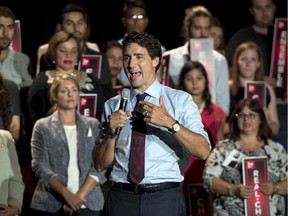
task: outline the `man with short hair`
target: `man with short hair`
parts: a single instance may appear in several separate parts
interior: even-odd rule
[[[126,30],[126,32],[124,36],[118,42],[122,43],[123,38],[133,31],[140,32],[144,32],[148,26],[149,20],[146,10],[146,6],[144,1],[142,0],[126,0],[124,3],[123,10],[123,14],[121,19],[123,26]]]
[[[249,0],[250,4],[249,11],[252,16],[254,20],[253,24],[247,27],[238,30],[234,34],[229,40],[226,47],[226,55],[229,65],[233,62],[232,61],[233,55],[238,45],[244,42],[248,41],[252,41],[256,43],[260,47],[263,60],[264,67],[265,73],[265,80],[270,84],[274,86],[275,84],[275,80],[271,80],[271,78],[269,78],[272,46],[273,32],[273,27],[274,17],[276,10],[276,6],[272,0]]]
[[[169,62],[169,75],[173,82],[176,87],[178,86],[180,72],[185,63],[190,59],[190,38],[210,38],[210,31],[211,29],[213,16],[209,10],[203,6],[195,6],[186,9],[186,15],[184,19],[183,25],[184,35],[186,43],[184,45],[174,49],[164,52],[162,57],[170,55]],[[212,55],[214,67],[212,70],[212,76],[214,77],[213,84],[211,79],[209,81],[214,87],[210,93],[216,97],[211,99],[222,108],[228,116],[229,112],[230,98],[228,81],[229,79],[228,64],[225,56],[215,50],[214,49]]]
[[[270,76],[270,70],[271,58],[273,43],[273,28],[276,10],[276,6],[273,0],[249,0],[250,4],[249,11],[252,16],[254,20],[253,24],[247,27],[243,28],[239,30],[232,36],[228,42],[226,49],[226,55],[229,63],[233,62],[232,61],[233,55],[237,46],[242,43],[248,41],[252,41],[256,43],[260,48],[265,72],[265,81],[269,84],[274,87],[276,86],[276,79]],[[280,124],[280,129],[277,135],[272,138],[282,144],[287,151],[287,98],[285,103],[277,103],[277,111],[279,116]]]
[[[121,44],[124,38],[130,33],[134,31],[137,32],[142,32],[146,31],[147,28],[149,23],[149,17],[148,17],[146,5],[144,0],[125,0],[123,7],[123,12],[121,20],[124,28],[126,29],[126,32],[122,38],[117,41]],[[118,76],[119,79],[126,83],[129,83],[129,81],[125,74],[124,69],[122,69]],[[162,44],[161,47],[162,53],[166,51],[166,49]]]
[[[10,8],[4,6],[0,6],[0,72],[5,79],[11,80],[17,84],[19,91],[23,88],[31,86],[33,80],[30,74],[33,74],[32,65],[29,57],[25,54],[21,52],[17,52],[13,51],[10,47],[11,43],[12,43],[15,32],[15,22],[16,18],[14,14]]]
[[[111,168],[110,179],[113,183],[111,189],[108,193],[104,208],[104,215],[109,216],[139,215],[144,216],[186,216],[185,203],[181,184],[184,179],[179,162],[185,153],[191,154],[204,160],[209,156],[211,145],[207,134],[203,127],[198,109],[191,96],[186,92],[169,87],[160,83],[157,78],[156,71],[160,68],[162,55],[160,42],[156,37],[145,32],[132,32],[123,40],[123,65],[126,74],[131,84],[131,92],[129,91],[127,97],[127,110],[118,108],[122,100],[120,94],[106,101],[101,123],[101,134],[93,152],[94,163],[96,170],[101,171]],[[121,128],[119,134],[117,128]]]
[[[106,100],[113,96],[113,92],[111,76],[110,70],[107,57],[105,54],[95,51],[89,48],[85,42],[87,41],[90,35],[91,25],[89,17],[87,13],[84,8],[76,4],[67,4],[62,11],[62,15],[60,17],[59,21],[61,29],[74,34],[78,39],[82,48],[82,54],[89,55],[101,55],[102,57],[101,69],[100,82],[102,86],[104,94]]]
[[[108,62],[107,56],[101,52],[95,51],[98,47],[94,48],[90,47],[91,43],[87,43],[90,35],[91,29],[91,25],[89,17],[87,13],[83,7],[76,4],[67,4],[63,9],[58,21],[59,29],[64,30],[75,35],[75,37],[79,40],[82,51],[82,55],[100,55],[102,58],[101,67],[100,82],[104,92],[105,100],[109,99],[113,96],[113,92],[111,76],[110,70]],[[43,65],[43,56],[41,59]],[[47,67],[47,65],[44,66]]]

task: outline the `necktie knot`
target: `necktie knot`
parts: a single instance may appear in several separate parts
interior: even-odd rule
[[[137,100],[137,104],[139,101],[143,101],[147,95],[147,93],[143,93],[143,94],[138,93],[136,96]]]
[[[142,112],[142,106],[139,102],[139,101],[143,101],[147,95],[147,93],[143,93],[143,94],[138,93],[136,96],[137,100],[135,108],[135,112],[136,111],[140,113]]]

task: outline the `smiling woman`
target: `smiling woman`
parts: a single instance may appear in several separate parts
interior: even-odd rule
[[[49,41],[49,47],[45,56],[47,63],[53,67],[53,69],[42,72],[34,79],[28,93],[28,103],[31,116],[33,123],[40,118],[47,116],[48,111],[51,107],[49,100],[49,90],[52,83],[55,78],[62,75],[66,74],[75,76],[80,86],[80,93],[92,93],[97,94],[97,102],[96,113],[95,117],[100,119],[102,113],[104,101],[104,95],[102,87],[98,78],[93,74],[89,74],[76,70],[75,66],[80,58],[81,54],[79,43],[76,37],[72,34],[68,33],[64,31],[59,31],[54,34]]]
[[[261,105],[258,100],[250,99],[242,99],[237,103],[233,112],[230,118],[229,125],[230,130],[229,139],[219,142],[212,151],[205,164],[204,174],[203,172],[204,186],[208,192],[218,194],[214,200],[214,211],[215,215],[234,215],[236,216],[245,215],[244,200],[254,196],[255,193],[261,193],[265,196],[269,196],[270,213],[266,213],[272,216],[281,215],[285,215],[285,195],[287,195],[287,167],[288,169],[287,153],[281,144],[276,142],[271,139],[272,133],[267,121]],[[261,180],[259,189],[250,184],[245,184],[242,174],[243,172],[242,160],[246,157],[265,157],[267,161],[267,168],[263,168],[267,171],[268,180]],[[236,154],[239,156],[237,161],[238,165],[231,166],[231,156]]]

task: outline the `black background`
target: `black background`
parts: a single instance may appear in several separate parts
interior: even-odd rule
[[[96,42],[100,47],[105,42],[112,39],[118,39],[122,37],[125,32],[121,22],[122,8],[124,0],[80,0],[76,1],[60,0],[32,0],[28,1],[18,0],[0,0],[0,5],[8,6],[12,9],[16,16],[21,22],[22,46],[22,51],[30,56],[34,67],[36,64],[36,55],[38,46],[47,42],[54,32],[57,18],[65,4],[70,3],[76,3],[82,5],[86,10],[91,20],[92,26],[91,35],[89,41]],[[253,20],[248,10],[249,0],[146,0],[147,12],[150,20],[147,32],[154,34],[158,37],[167,50],[183,45],[183,39],[180,35],[181,28],[184,16],[184,9],[195,5],[203,5],[209,9],[213,15],[217,17],[225,27],[226,42],[237,29],[245,27],[251,24]],[[277,6],[276,17],[287,17],[287,0],[274,0]]]

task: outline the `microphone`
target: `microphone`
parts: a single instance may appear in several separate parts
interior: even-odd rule
[[[121,94],[121,100],[119,108],[120,109],[125,111],[127,106],[127,102],[130,95],[130,89],[126,88],[123,88]],[[122,128],[120,127],[118,128],[116,128],[115,133],[115,135],[119,135]]]

